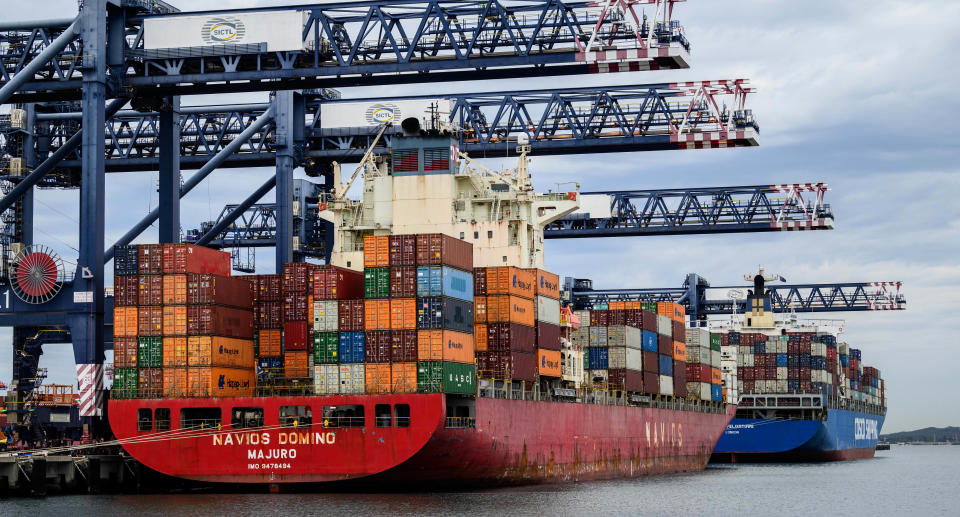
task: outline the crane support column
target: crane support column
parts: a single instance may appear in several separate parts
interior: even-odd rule
[[[276,93],[274,100],[276,115],[276,200],[277,206],[276,219],[277,223],[276,246],[276,270],[279,274],[283,269],[283,264],[294,261],[293,230],[293,172],[296,165],[296,131],[303,132],[304,122],[295,120],[297,112],[296,105],[300,99],[298,93],[291,91],[281,91]]]
[[[164,99],[163,105],[159,113],[159,189],[159,243],[179,243],[180,237],[180,97],[175,96]]]
[[[18,241],[26,245],[33,244],[34,229],[33,225],[34,215],[34,190],[31,186],[20,199],[20,212],[18,224]],[[25,129],[23,144],[23,158],[27,170],[32,170],[37,166],[35,141],[36,133],[36,105],[31,103],[24,106],[26,114]]]
[[[79,254],[73,292],[75,310],[67,315],[71,331],[80,392],[80,416],[86,418],[87,432],[92,432],[92,420],[88,418],[101,416],[103,379],[104,343],[104,245],[105,177],[104,170],[105,150],[106,50],[103,36],[106,32],[106,0],[86,0],[80,14],[81,36],[83,40],[82,134],[81,151],[82,170],[80,191]]]

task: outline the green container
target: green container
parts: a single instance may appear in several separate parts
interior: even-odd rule
[[[368,268],[364,269],[364,297],[369,299],[372,298],[389,298],[390,294],[390,267],[377,267],[375,268]]]
[[[589,362],[589,354],[587,348],[583,348],[583,367],[584,371],[586,371],[590,369]]]
[[[138,368],[114,368],[114,378],[113,387],[111,391],[111,398],[118,399],[132,399],[137,398],[138,392]]]
[[[324,332],[313,334],[314,356],[314,364],[320,364],[338,363],[339,359],[338,351],[339,349],[339,334],[334,332]]]
[[[646,311],[651,312],[654,314],[657,314],[657,303],[655,302],[642,302],[641,305],[642,310]]]
[[[721,349],[721,334],[711,333],[710,336],[710,346],[711,350],[720,351]]]
[[[163,350],[161,337],[140,337],[138,340],[138,366],[142,368],[163,367]]]
[[[474,365],[450,362],[429,361],[418,363],[418,392],[425,393],[437,393],[464,394],[468,395],[476,393],[476,378]]]
[[[608,303],[598,303],[593,305],[593,309],[596,310],[608,310],[609,306]]]

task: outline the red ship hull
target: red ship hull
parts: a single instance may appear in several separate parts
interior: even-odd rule
[[[446,428],[446,400],[443,394],[393,394],[378,395],[195,399],[111,400],[109,410],[111,428],[129,453],[147,467],[167,475],[204,482],[261,483],[315,483],[345,481],[396,486],[427,481],[431,486],[520,484],[604,479],[703,470],[719,437],[734,414],[735,405],[717,413],[623,406],[476,398],[473,427]],[[322,406],[358,404],[365,405],[366,427],[330,428],[317,421],[311,427],[279,428],[280,406],[311,406],[314,415],[320,415]],[[182,430],[179,422],[180,408],[220,407],[224,416],[221,428]],[[376,427],[373,415],[375,405],[410,404],[409,427]],[[137,410],[170,408],[171,431],[138,431]],[[263,428],[231,429],[230,411],[239,407],[264,408]]]

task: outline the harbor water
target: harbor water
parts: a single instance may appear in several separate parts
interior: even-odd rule
[[[465,491],[401,493],[219,494],[204,492],[151,495],[55,496],[32,499],[11,499],[0,501],[0,515],[61,515],[106,517],[136,515],[164,515],[177,517],[327,515],[469,515],[473,516],[594,515],[630,515],[675,516],[698,515],[772,515],[787,516],[836,515],[853,516],[955,515],[960,502],[957,480],[960,476],[960,446],[894,446],[888,451],[879,451],[874,459],[818,464],[712,465],[704,472],[625,480]]]

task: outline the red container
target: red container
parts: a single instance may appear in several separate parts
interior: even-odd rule
[[[639,329],[643,329],[642,320],[642,310],[636,309],[627,309],[625,317],[625,325],[628,326]]]
[[[168,274],[173,273],[213,274],[224,276],[231,276],[231,261],[229,253],[200,246],[185,244],[163,244],[163,272]]]
[[[673,376],[675,380],[679,378],[685,383],[687,379],[686,370],[686,362],[679,360],[673,360]]]
[[[268,329],[281,329],[283,321],[282,314],[283,303],[279,301],[264,301],[258,303],[256,310],[256,323],[257,329],[267,330]]]
[[[536,331],[534,327],[530,327],[514,323],[490,323],[487,327],[488,340],[487,345],[487,350],[495,352],[516,352],[533,354],[536,343]]]
[[[417,240],[415,235],[394,235],[389,237],[389,262],[390,266],[415,266],[417,263]]]
[[[268,275],[257,275],[257,297],[258,301],[278,301],[282,300],[282,275],[276,274]]]
[[[140,307],[138,311],[138,336],[161,336],[163,328],[163,311],[162,307]]]
[[[282,285],[283,293],[300,292],[311,290],[311,265],[306,263],[297,262],[284,264]]]
[[[364,300],[360,300],[342,300],[338,302],[339,331],[364,331]]]
[[[608,326],[609,318],[609,311],[603,310],[594,310],[590,312],[590,326]]]
[[[140,306],[158,306],[163,304],[163,276],[159,275],[149,275],[145,274],[139,276],[138,302]]]
[[[685,342],[685,334],[686,336],[685,327],[683,323],[684,322],[674,321],[672,323],[672,336],[675,341]]]
[[[477,368],[479,377],[489,379],[508,379],[533,381],[536,377],[536,354],[530,353],[506,352],[487,351],[477,353]]]
[[[810,381],[811,379],[811,368],[809,367],[800,367],[800,380],[803,381]]]
[[[659,394],[659,377],[657,373],[653,372],[649,372],[645,371],[643,374],[643,392],[649,394]]]
[[[416,236],[416,243],[417,265],[446,265],[468,272],[473,270],[473,246],[469,243],[444,234],[421,234]]]
[[[640,392],[644,391],[643,373],[638,371],[623,369],[610,369],[608,372],[608,383],[611,389],[626,391]]]
[[[138,273],[142,275],[158,275],[163,273],[163,253],[162,246],[158,244],[148,244],[146,245],[138,245]]]
[[[364,363],[389,363],[391,359],[391,348],[392,344],[391,331],[387,330],[374,330],[365,332],[364,355]]]
[[[686,381],[693,382],[700,382],[711,383],[711,365],[696,364],[692,364],[683,363],[682,371],[684,371],[684,377]],[[676,363],[674,371],[675,373],[679,371],[676,367]]]
[[[308,323],[304,321],[298,321],[294,322],[288,322],[284,324],[283,331],[283,341],[284,351],[303,351],[308,350],[309,344],[309,332]]]
[[[135,306],[139,304],[139,277],[136,275],[131,275],[127,276],[114,276],[114,306]]]
[[[686,379],[680,379],[675,376],[673,380],[674,384],[674,397],[681,398],[686,398],[687,394],[687,383]]]
[[[188,274],[187,279],[187,304],[192,305],[204,304],[230,306],[250,310],[253,306],[253,294],[250,281],[242,277],[232,277],[210,274]]]
[[[417,296],[417,279],[416,266],[390,266],[390,273],[389,287],[391,298],[413,298]]]
[[[658,354],[654,352],[646,351],[642,351],[642,364],[644,372],[649,372],[654,374],[658,374],[659,370],[659,361]]]
[[[473,272],[474,284],[474,297],[485,296],[488,294],[487,285],[486,270],[485,266],[480,268],[474,268]]]
[[[391,336],[391,361],[396,362],[416,362],[418,359],[418,334],[416,330],[394,330],[390,332]]]
[[[744,380],[743,387],[744,392],[748,393],[752,393],[755,389],[755,381],[753,380]]]
[[[673,355],[673,341],[672,337],[662,335],[658,335],[658,353],[664,355]]]
[[[536,327],[536,347],[546,350],[558,351],[561,349],[560,344],[560,336],[561,332],[559,326],[547,323],[537,322]]]
[[[138,394],[139,398],[158,398],[162,397],[163,387],[163,368],[142,368],[138,370]]]
[[[253,339],[253,311],[220,306],[199,305],[187,307],[187,329],[188,335],[203,335],[232,337]]]
[[[312,274],[313,285],[312,292],[315,300],[343,300],[363,298],[363,273],[335,266],[324,265],[314,267]]]
[[[138,345],[138,339],[134,337],[116,337],[114,340],[114,367],[137,367]]]
[[[800,368],[798,367],[788,367],[788,379],[791,380],[799,380],[800,378]]]
[[[657,314],[649,311],[642,310],[641,312],[642,330],[650,331],[656,333],[657,331]]]
[[[776,373],[776,366],[764,366],[764,378],[767,380],[777,380]]]
[[[801,342],[798,347],[799,351],[798,353],[800,354],[804,354],[809,355],[811,352],[811,343],[809,342]]]
[[[626,324],[626,310],[609,310],[608,313],[608,326],[618,326]]]
[[[309,297],[307,292],[285,292],[283,306],[283,316],[284,322],[303,321],[307,321],[310,313],[310,309],[308,301]]]

